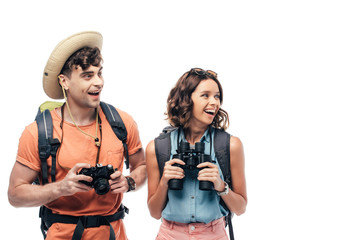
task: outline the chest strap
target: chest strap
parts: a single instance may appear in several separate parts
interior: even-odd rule
[[[118,212],[113,215],[103,216],[98,215],[92,216],[76,216],[55,214],[49,209],[44,206],[41,207],[39,215],[42,220],[41,226],[41,230],[45,238],[48,230],[53,223],[76,224],[76,229],[75,227],[74,233],[71,240],[80,240],[85,229],[90,228],[98,227],[104,225],[110,226],[110,235],[109,240],[115,240],[115,233],[110,223],[124,218],[126,212],[128,215],[129,209],[121,204]]]

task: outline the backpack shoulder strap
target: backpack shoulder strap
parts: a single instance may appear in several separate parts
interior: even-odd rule
[[[39,157],[41,161],[41,165],[42,183],[44,184],[48,183],[48,167],[47,160],[51,154],[52,157],[51,174],[51,178],[53,182],[55,181],[56,161],[56,154],[57,150],[60,145],[59,139],[53,138],[53,129],[52,118],[49,110],[47,108],[42,112],[38,113],[35,119],[38,127],[38,147]]]
[[[156,137],[154,141],[155,145],[155,151],[159,169],[160,173],[160,176],[162,176],[164,166],[166,161],[170,160],[171,150],[171,141],[170,136],[172,131],[177,130],[177,128],[169,126],[170,127],[165,127],[162,132],[158,137]]]
[[[225,182],[229,185],[230,189],[232,187],[231,182],[230,160],[230,134],[222,130],[218,129],[213,129],[215,130],[214,141],[214,146],[215,154],[219,164],[224,177]]]
[[[127,136],[127,131],[122,119],[119,114],[115,107],[111,105],[104,102],[100,102],[100,105],[109,123],[118,139],[122,141],[124,149],[125,155],[126,160],[125,161],[126,167],[128,170],[129,166],[129,157],[127,143],[126,144]]]
[[[229,185],[230,188],[232,188],[231,178],[230,161],[230,134],[224,131],[219,129],[215,129],[214,142],[214,144],[215,154],[219,164],[224,177],[225,182]],[[232,222],[232,218],[233,214],[228,208],[223,200],[221,198],[220,203],[223,207],[229,211],[229,213],[225,218],[227,224],[229,228],[229,234],[230,240],[234,240],[234,236]]]

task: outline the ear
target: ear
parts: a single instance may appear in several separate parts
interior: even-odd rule
[[[58,81],[61,87],[65,89],[66,90],[68,90],[67,79],[67,78],[64,74],[60,74],[59,76],[58,74]]]

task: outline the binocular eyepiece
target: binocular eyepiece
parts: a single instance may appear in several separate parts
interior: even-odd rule
[[[197,165],[204,162],[213,162],[210,155],[204,154],[205,148],[205,143],[201,142],[195,142],[195,148],[191,149],[189,143],[181,141],[177,153],[173,155],[173,159],[176,158],[182,160],[186,165],[182,165],[175,163],[173,166],[181,167],[183,169],[187,169],[192,170],[197,169]],[[168,183],[169,189],[176,190],[183,190],[183,179],[170,179]],[[209,181],[199,181],[199,189],[208,191],[214,189],[213,183]],[[204,168],[200,169],[201,170]]]

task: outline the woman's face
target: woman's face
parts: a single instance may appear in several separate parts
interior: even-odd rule
[[[192,102],[193,100],[192,116],[190,120],[191,122],[190,126],[196,126],[205,128],[212,124],[213,120],[217,113],[220,107],[220,92],[217,84],[214,80],[210,79],[206,79],[201,81],[194,91],[191,96]]]

